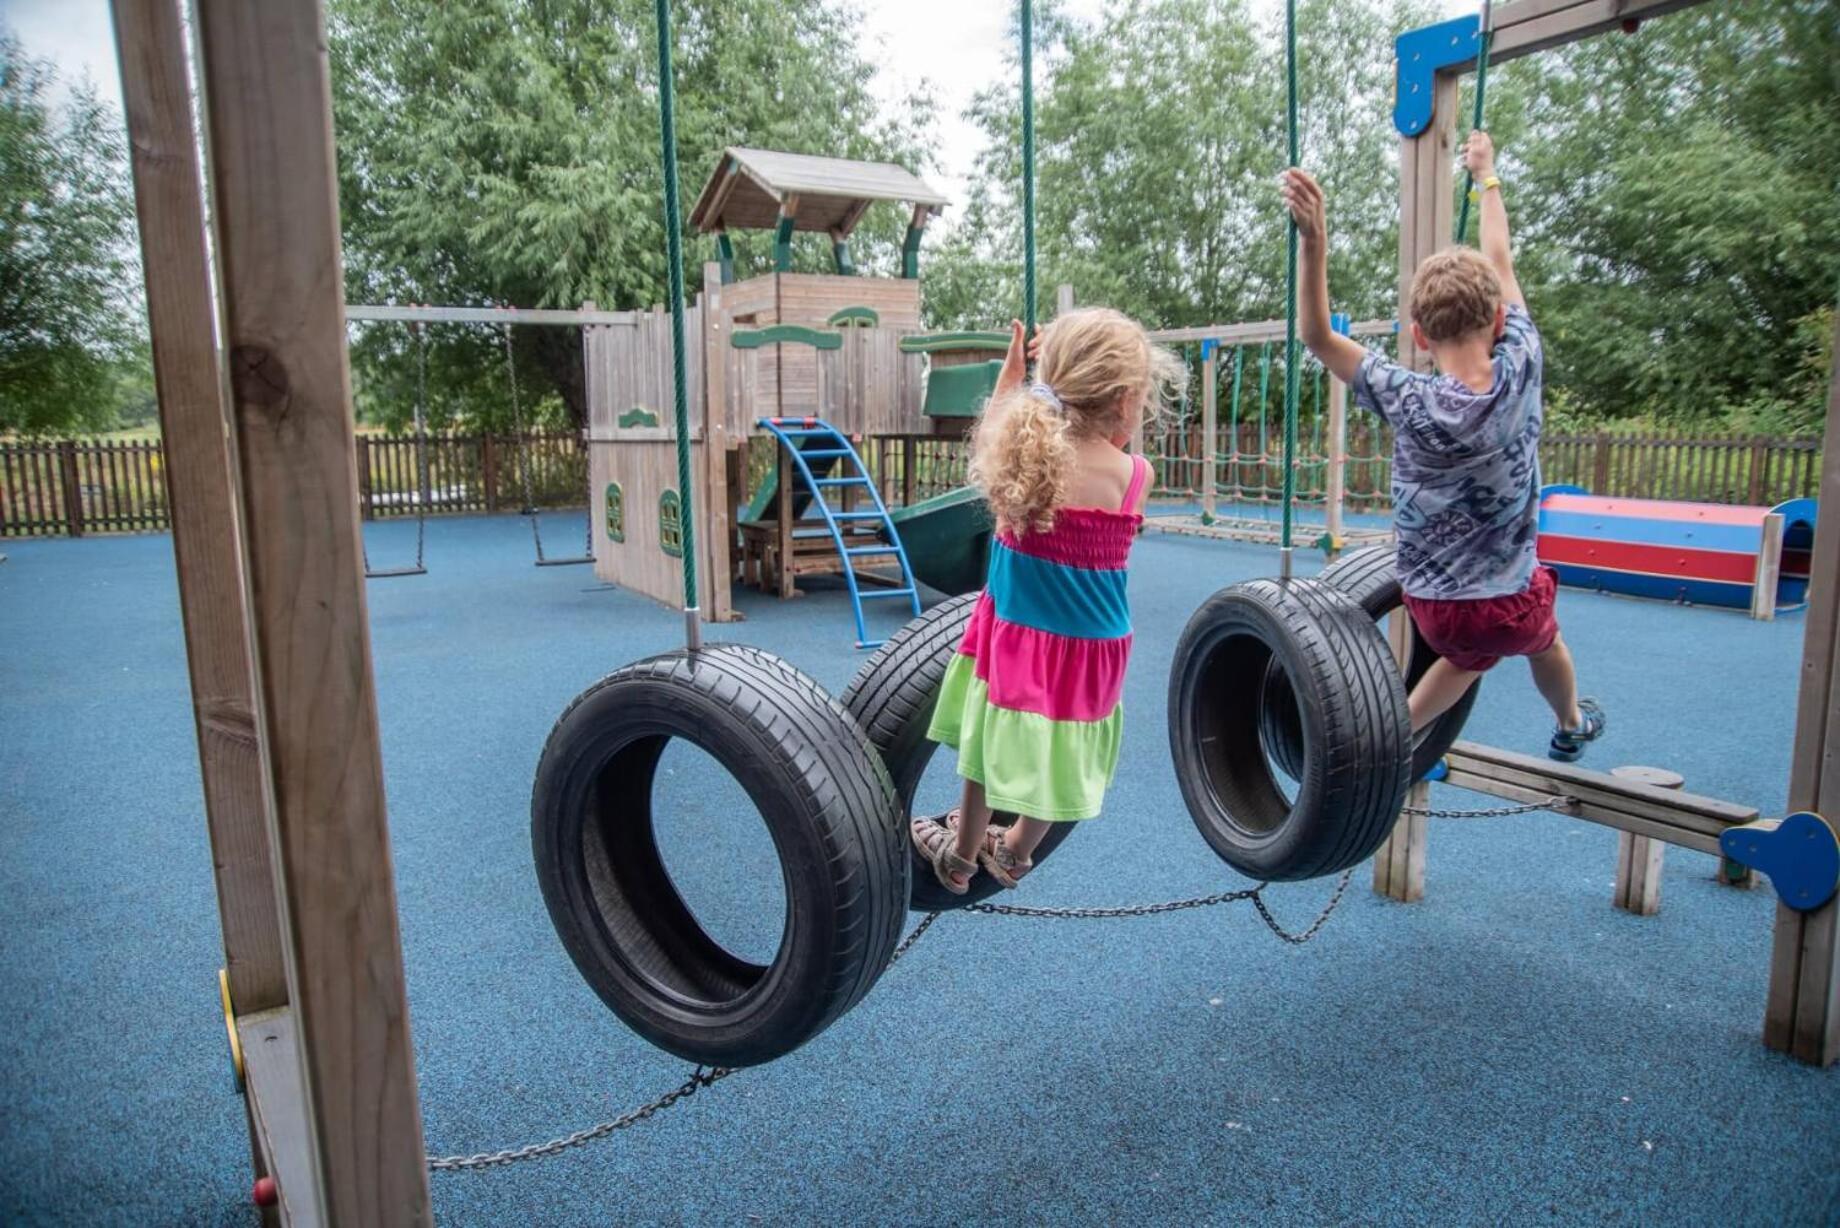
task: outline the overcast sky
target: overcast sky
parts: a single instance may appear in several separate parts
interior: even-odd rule
[[[931,81],[941,103],[938,139],[942,168],[937,186],[956,201],[963,199],[964,185],[980,146],[979,133],[961,115],[976,91],[1006,71],[1004,61],[1009,5],[991,0],[862,0],[864,55],[879,67],[878,92],[888,100],[910,94],[922,77]],[[52,60],[71,77],[87,73],[105,99],[118,105],[119,89],[108,0],[0,0],[0,18],[15,31],[28,53]],[[1067,0],[1067,9],[1077,17],[1092,18],[1104,8],[1104,0]],[[1475,11],[1474,0],[1442,0],[1442,7],[1454,14]]]

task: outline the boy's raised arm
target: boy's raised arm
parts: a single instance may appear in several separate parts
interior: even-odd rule
[[[1298,316],[1301,340],[1332,374],[1345,384],[1352,384],[1366,354],[1364,347],[1333,330],[1328,296],[1326,212],[1323,190],[1313,177],[1299,168],[1290,168],[1281,180],[1281,195],[1299,230]]]
[[[1495,174],[1493,143],[1486,132],[1477,129],[1471,133],[1464,147],[1463,158],[1480,195],[1479,249],[1495,268],[1502,283],[1504,301],[1525,308],[1525,299],[1514,273],[1508,219],[1498,179]]]

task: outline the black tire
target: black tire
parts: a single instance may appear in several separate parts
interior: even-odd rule
[[[757,1064],[784,1055],[815,1036],[860,1000],[888,964],[906,915],[908,846],[891,783],[847,713],[814,682],[776,657],[753,648],[727,645],[658,656],[622,668],[585,691],[567,707],[547,739],[532,790],[532,838],[538,879],[557,933],[585,979],[620,1018],[648,1041],[686,1060],[725,1067]],[[653,779],[659,757],[671,738],[683,738],[707,752],[743,785],[769,828],[784,878],[787,916],[778,952],[765,967],[737,958],[707,934],[676,889],[660,857],[652,816]]]
[[[864,663],[843,693],[842,701],[880,756],[891,777],[903,816],[910,817],[914,794],[938,746],[926,737],[946,670],[961,641],[979,594],[973,591],[938,604],[904,626]],[[945,890],[910,842],[910,909],[929,912],[946,910],[981,901],[1002,889],[987,873],[973,877],[968,894],[957,896]],[[1037,866],[1071,834],[1076,822],[1055,823],[1032,855]]]
[[[1404,604],[1401,586],[1397,577],[1394,550],[1386,546],[1370,546],[1349,552],[1327,566],[1315,579],[1354,599],[1376,622],[1382,622]],[[1300,748],[1295,697],[1289,694],[1281,674],[1268,672],[1265,683],[1269,696],[1261,729],[1265,748],[1280,769],[1295,779]],[[1423,779],[1458,739],[1479,695],[1479,678],[1448,711],[1413,737],[1412,780]],[[1414,630],[1412,647],[1404,682],[1408,693],[1439,656]]]
[[[1338,591],[1312,580],[1254,581],[1223,589],[1205,602],[1188,623],[1175,651],[1169,692],[1168,725],[1177,778],[1189,811],[1205,840],[1232,868],[1260,881],[1290,881],[1334,873],[1366,859],[1389,834],[1409,785],[1406,694],[1384,638],[1366,611]],[[1275,662],[1296,701],[1301,744],[1295,798],[1287,801],[1261,742],[1266,688],[1248,681],[1262,678]]]

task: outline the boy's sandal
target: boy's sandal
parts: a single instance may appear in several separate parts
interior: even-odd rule
[[[1581,757],[1586,744],[1602,736],[1607,726],[1607,718],[1598,702],[1590,698],[1582,698],[1578,702],[1582,723],[1575,729],[1557,728],[1553,734],[1549,749],[1549,757],[1562,762],[1571,762]]]
[[[957,816],[955,811],[943,822],[931,818],[914,820],[910,827],[911,837],[922,858],[929,863],[938,882],[949,892],[960,896],[969,891],[969,881],[978,871],[978,862],[959,857],[954,850],[956,839],[955,827],[947,824]],[[964,875],[963,881],[954,880],[953,874]]]

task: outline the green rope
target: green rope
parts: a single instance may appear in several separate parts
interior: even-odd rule
[[[1242,380],[1244,361],[1244,347],[1237,344],[1234,348],[1234,360],[1230,415],[1231,462],[1230,479],[1237,501],[1241,480],[1239,430]]]
[[[1261,344],[1259,399],[1259,450],[1261,481],[1262,485],[1270,454],[1268,439],[1268,396],[1272,361],[1271,350],[1272,343],[1268,341]]]
[[[1032,0],[1021,0],[1020,19],[1022,89],[1022,135],[1025,304],[1024,309],[1025,338],[1033,338],[1036,328],[1037,272],[1036,268],[1034,115],[1032,73]]]
[[[1478,58],[1478,71],[1473,114],[1472,131],[1482,129],[1486,88],[1492,37],[1490,0],[1484,0],[1480,23],[1480,46]],[[1460,199],[1460,210],[1455,237],[1458,244],[1466,242],[1471,204],[1470,195],[1474,185],[1473,173],[1466,166],[1463,189]]]
[[[695,567],[694,518],[692,504],[684,318],[685,298],[676,139],[675,134],[671,20],[669,0],[656,0],[660,124],[665,194],[664,200],[674,363],[674,412],[682,545],[684,602],[687,611],[698,608]]]
[[[1287,214],[1285,419],[1284,423],[1281,546],[1285,553],[1287,575],[1292,536],[1294,476],[1299,390],[1299,345],[1297,311],[1298,252],[1299,236],[1295,220]],[[1287,112],[1288,166],[1295,167],[1300,163],[1296,31],[1296,0],[1286,0]]]

